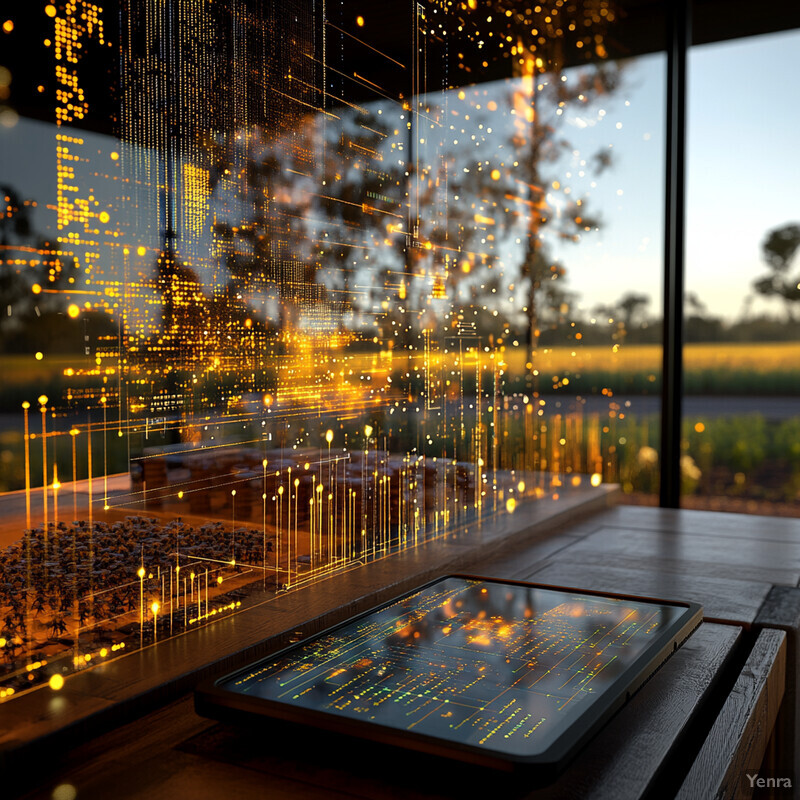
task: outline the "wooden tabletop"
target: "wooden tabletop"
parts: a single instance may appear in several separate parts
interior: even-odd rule
[[[286,644],[296,631],[310,635],[442,575],[472,570],[476,564],[516,548],[541,543],[546,553],[554,532],[608,506],[616,491],[610,487],[586,488],[563,493],[558,500],[547,498],[520,505],[518,514],[491,515],[414,547],[278,595],[272,589],[262,592],[256,587],[244,600],[241,609],[197,630],[167,640],[70,676],[57,694],[45,689],[3,703],[0,718],[0,772],[13,771],[23,758],[36,765],[41,754],[59,750],[75,740],[121,724],[191,689],[199,677],[226,672]]]
[[[690,738],[692,726],[700,723],[705,707],[741,634],[740,627],[704,624],[605,728],[591,742],[562,777],[547,789],[531,791],[529,782],[506,774],[326,734],[287,735],[286,728],[270,721],[255,729],[218,723],[196,716],[189,696],[64,755],[61,773],[28,796],[32,798],[51,798],[57,785],[73,785],[80,800],[146,798],[153,800],[236,798],[242,800],[317,798],[403,798],[409,800],[480,797],[569,799],[574,798],[632,798],[680,786],[682,745]]]
[[[190,693],[107,734],[54,755],[31,782],[26,798],[50,798],[61,784],[75,787],[77,798],[329,798],[438,798],[488,796],[511,798],[663,797],[678,793],[705,736],[712,727],[741,666],[748,631],[773,584],[796,585],[800,579],[800,521],[619,506],[493,555],[485,549],[463,570],[488,576],[701,602],[706,609],[707,621],[590,743],[555,784],[532,792],[531,782],[470,766],[322,733],[296,735],[270,722],[253,729],[210,721],[195,715]]]
[[[615,506],[571,527],[541,545],[523,548],[500,561],[485,565],[484,574],[542,583],[670,599],[680,599],[702,603],[706,620],[740,623],[746,627],[752,623],[773,585],[797,586],[800,581],[800,520],[697,511],[625,506]]]

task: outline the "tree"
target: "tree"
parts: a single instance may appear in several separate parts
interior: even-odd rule
[[[772,272],[755,280],[753,285],[756,292],[766,297],[777,297],[784,302],[787,320],[794,323],[794,303],[800,303],[800,272],[790,274],[800,245],[800,223],[790,223],[770,230],[762,244],[762,256]]]
[[[471,2],[463,6],[475,12],[465,14],[465,23],[475,25],[475,33],[470,36],[481,50],[486,42],[483,20],[491,17],[493,40],[499,44],[497,59],[511,59],[518,84],[514,104],[520,123],[513,143],[519,156],[517,171],[526,190],[513,192],[527,213],[527,231],[520,279],[527,285],[526,315],[527,319],[526,342],[532,360],[539,338],[543,307],[554,294],[552,285],[565,275],[564,266],[551,261],[546,241],[546,234],[555,239],[576,241],[586,232],[596,229],[600,222],[588,213],[585,198],[573,199],[551,168],[574,147],[565,124],[568,109],[588,106],[595,98],[613,93],[620,88],[623,68],[619,62],[607,61],[606,32],[617,16],[613,4],[605,0],[588,0],[579,6],[567,5],[561,0],[540,3],[533,7],[522,7],[510,0],[489,0],[481,3]],[[610,151],[603,149],[586,160],[597,175],[612,165]],[[563,195],[562,210],[558,215],[548,198],[559,191]],[[567,75],[567,67],[583,62],[585,66],[573,74]]]
[[[596,100],[620,89],[623,65],[608,60],[604,42],[607,29],[617,16],[609,0],[589,0],[580,4],[549,0],[527,8],[509,0],[472,1],[458,5],[460,37],[458,51],[473,51],[463,59],[483,61],[483,67],[508,59],[513,77],[507,98],[496,97],[482,106],[495,112],[488,123],[490,133],[505,107],[505,118],[513,123],[503,146],[488,155],[486,146],[474,154],[475,164],[463,171],[459,168],[447,175],[450,185],[466,184],[470,178],[483,178],[483,187],[455,192],[450,214],[472,213],[491,220],[491,229],[467,222],[450,241],[477,258],[470,260],[468,278],[456,271],[457,284],[463,289],[467,282],[488,292],[480,298],[481,305],[497,304],[496,312],[505,315],[509,328],[524,329],[523,336],[532,361],[543,328],[557,329],[570,311],[571,294],[563,289],[566,266],[553,256],[558,242],[578,242],[583,235],[598,228],[601,221],[588,209],[586,197],[578,197],[565,179],[564,161],[575,156],[576,144],[567,118],[578,116]],[[519,246],[516,253],[505,257],[503,281],[499,284],[493,251],[501,237],[512,229]],[[607,148],[582,156],[581,174],[599,175],[612,165],[611,151]],[[480,104],[465,119],[480,117]]]
[[[36,205],[35,201],[23,197],[10,185],[0,185],[0,312],[0,348],[10,352],[41,350],[66,352],[80,346],[80,332],[66,314],[70,299],[70,289],[79,289],[80,269],[75,259],[64,254],[59,247],[35,229],[32,212]],[[99,315],[84,315],[85,323],[89,318],[98,319]],[[101,324],[102,332],[108,332],[108,322]]]
[[[685,319],[684,330],[684,337],[686,342],[698,342],[721,341],[725,335],[724,327],[721,319],[710,314],[707,305],[693,292],[688,292],[685,297],[688,312]]]
[[[628,292],[617,302],[621,311],[622,321],[627,332],[633,329],[637,316],[644,311],[651,299],[646,295]]]
[[[406,186],[405,168],[390,156],[398,143],[382,107],[378,106],[338,110],[338,120],[317,119],[312,128],[317,157],[313,173],[316,179],[315,190],[307,192],[312,199],[309,216],[318,221],[307,230],[313,260],[320,265],[320,281],[328,290],[341,326],[362,327],[375,308],[386,305],[382,319],[387,328],[400,321],[390,297],[388,287],[400,284],[400,279],[391,276],[403,265]]]

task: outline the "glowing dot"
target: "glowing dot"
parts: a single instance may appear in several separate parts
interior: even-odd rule
[[[117,161],[120,157],[118,152],[114,151],[110,153],[110,157],[113,161]]]
[[[495,169],[490,173],[492,180],[497,181],[500,179],[501,175],[500,171],[497,169]]]
[[[220,584],[224,581],[223,580],[222,576],[219,576],[217,579],[217,583]]]
[[[106,648],[102,648],[100,651],[100,656],[104,658],[108,655],[108,649]]]
[[[356,22],[359,27],[363,27],[365,22],[363,16],[359,15],[356,19]]]
[[[45,8],[45,14],[51,18],[55,17],[57,12],[55,6],[49,3]]]
[[[36,360],[40,360],[39,361],[43,359],[43,353],[39,351],[38,350],[35,354],[35,355]]]
[[[525,491],[526,485],[524,481],[520,481],[517,488],[520,493],[522,493]]]
[[[4,32],[8,33],[12,32],[14,28],[14,24],[12,20],[6,20],[3,24],[3,28]]]
[[[183,491],[179,491],[178,494],[178,499],[183,499],[184,493]]]
[[[42,288],[38,283],[34,283],[31,288],[33,293],[37,295],[41,293],[42,289]]]
[[[110,215],[106,212],[105,211],[100,213],[99,218],[100,222],[105,223],[103,224],[108,223],[110,219]]]
[[[53,691],[57,691],[64,687],[64,679],[62,675],[56,673],[50,677],[49,682],[49,686]]]
[[[0,637],[0,647],[5,647],[7,642],[7,641],[4,637]]]
[[[699,422],[695,424],[694,429],[696,432],[700,433],[704,432],[705,428],[705,427],[704,423],[700,422]]]
[[[144,256],[146,253],[146,248],[143,246],[139,246],[137,249],[137,254],[140,256]]]
[[[330,444],[332,441],[334,436],[333,431],[329,429],[326,433],[325,438],[327,443]]]
[[[506,503],[506,509],[508,513],[513,513],[516,507],[516,498],[509,498]]]
[[[143,579],[145,574],[145,571],[143,567],[139,567],[141,568],[137,571],[138,578]]]
[[[159,601],[154,601],[151,605],[151,610],[155,616],[158,612],[161,605],[157,602]]]
[[[70,304],[67,310],[68,316],[73,319],[78,317],[80,310],[79,306],[75,304]]]
[[[590,482],[593,487],[598,487],[602,482],[602,477],[600,473],[594,473],[591,477]]]

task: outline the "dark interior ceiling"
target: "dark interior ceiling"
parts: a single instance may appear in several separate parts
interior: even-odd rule
[[[759,3],[754,0],[693,0],[690,4],[692,8],[692,44],[704,44],[781,31],[800,27],[800,0],[771,0],[767,3]],[[609,32],[610,56],[617,57],[641,55],[663,49],[665,34],[665,18],[668,10],[675,6],[684,4],[684,0],[613,0],[613,5],[620,11],[619,18]],[[365,4],[363,0],[344,0],[339,4],[341,19],[348,20],[363,15],[366,22],[365,33],[376,48],[390,53],[402,48],[403,35],[410,19],[403,20],[404,12],[410,5],[408,0],[385,0],[381,3]],[[507,0],[505,7],[527,8],[532,3]]]
[[[666,50],[668,13],[679,5],[691,8],[692,44],[701,45],[787,30],[800,27],[800,0],[775,0],[762,4],[748,0],[640,0],[610,0],[618,14],[613,25],[609,25],[604,39],[609,58],[628,58]],[[402,0],[389,0],[369,5],[360,0],[342,0],[336,7],[337,27],[352,35],[367,39],[374,49],[342,48],[342,56],[348,68],[355,71],[366,61],[376,82],[397,94],[405,94],[403,82],[410,86],[410,78],[385,60],[386,69],[382,69],[381,59],[373,51],[379,51],[406,65],[411,61],[411,9],[417,4]],[[511,74],[510,58],[487,57],[487,49],[479,51],[463,40],[463,47],[454,47],[451,38],[449,55],[445,66],[446,74],[436,74],[435,59],[428,59],[428,76],[431,87],[453,87],[507,78]],[[523,12],[534,3],[501,0],[504,8],[518,7]],[[356,27],[356,19],[363,15],[364,27]],[[428,9],[437,5],[436,0],[427,0]],[[465,58],[455,58],[455,51],[460,49]],[[579,9],[585,4],[579,1],[573,4]],[[368,92],[356,99],[368,100]],[[477,0],[479,10],[483,0]]]
[[[430,20],[445,21],[444,0],[402,0],[383,0],[379,3],[367,3],[363,0],[343,0],[328,4],[327,61],[339,67],[340,96],[362,103],[378,97],[368,82],[352,80],[353,72],[367,77],[390,97],[405,97],[413,93],[484,82],[509,77],[511,59],[496,57],[505,51],[478,48],[473,40],[427,37],[427,61],[415,85],[411,68],[415,11],[423,6]],[[4,38],[0,65],[10,68],[13,78],[11,102],[21,115],[53,122],[53,54],[42,45],[48,24],[38,3],[17,4],[13,13],[15,28],[13,35]],[[800,27],[800,0],[774,0],[760,4],[750,0],[693,0],[692,6],[692,42],[701,45]],[[604,39],[609,58],[631,57],[664,50],[667,39],[666,15],[680,0],[610,0],[619,12],[613,25],[608,25]],[[82,127],[110,133],[116,132],[119,101],[115,88],[118,83],[119,57],[114,48],[106,48],[93,60],[93,69],[81,78],[93,100],[93,110]],[[105,4],[109,39],[118,41],[115,10],[123,0],[107,0]],[[283,0],[245,0],[259,8],[272,8],[273,20]],[[477,0],[476,19],[490,4]],[[570,0],[579,13],[586,4],[580,0]],[[520,2],[517,7],[524,13],[532,4]],[[505,9],[514,0],[503,0]],[[334,86],[328,98],[338,94]],[[356,23],[362,15],[363,25]]]

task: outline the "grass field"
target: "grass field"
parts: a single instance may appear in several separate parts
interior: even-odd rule
[[[67,387],[67,378],[64,373],[69,368],[87,368],[89,358],[64,355],[48,356],[39,361],[32,355],[0,355],[0,412],[21,412],[21,404],[25,401],[29,402],[33,408],[38,409],[37,397],[45,395],[52,400],[60,400],[64,394]]]
[[[782,395],[800,394],[800,342],[747,344],[731,343],[686,345],[684,352],[685,390],[687,394]],[[569,388],[576,393],[592,393],[607,387],[617,393],[652,393],[660,387],[662,348],[658,345],[587,346],[576,345],[571,347],[540,348],[534,367],[539,370],[540,380],[548,382],[555,376],[569,379]],[[506,350],[505,358],[512,376],[520,374],[524,369],[526,356],[523,348]],[[541,390],[548,390],[545,382]]]
[[[794,417],[776,422],[754,413],[723,417],[700,417],[684,420],[684,451],[691,463],[686,476],[687,491],[702,494],[731,495],[785,502],[800,503],[800,409]],[[800,342],[745,344],[692,344],[685,346],[685,393],[703,396],[800,397]],[[546,394],[556,385],[561,396],[598,395],[605,388],[616,395],[657,394],[660,387],[661,349],[658,345],[582,346],[578,343],[573,347],[542,348],[536,359],[539,390]],[[45,393],[54,401],[64,396],[69,380],[63,373],[82,359],[49,356],[38,362],[31,356],[0,356],[0,410],[10,415],[0,433],[0,491],[19,488],[22,480],[21,402],[26,399],[37,410],[36,398]],[[627,491],[655,492],[657,469],[644,455],[657,445],[658,417],[626,413],[623,417],[599,422],[603,453],[614,454],[606,480],[620,481]],[[520,389],[527,390],[524,347],[505,350],[508,371],[504,391],[508,394]],[[109,456],[116,472],[127,467],[127,452],[114,438]],[[72,467],[67,449],[59,454],[59,471],[68,474]],[[373,356],[360,356],[367,364]],[[79,463],[79,475],[85,470]]]
[[[800,342],[746,344],[731,343],[715,344],[689,344],[684,348],[685,390],[691,394],[800,394]],[[541,348],[535,362],[544,391],[553,377],[569,379],[570,391],[587,393],[607,387],[618,394],[628,392],[653,392],[660,384],[662,349],[657,345],[581,346],[578,342],[572,347]],[[39,362],[31,355],[2,355],[0,359],[0,412],[18,411],[24,399],[32,403],[41,393],[57,399],[67,386],[66,369],[87,366],[86,359],[80,356],[47,356]],[[512,379],[525,371],[526,354],[524,348],[508,348],[504,355]]]
[[[760,373],[775,371],[796,371],[800,362],[800,342],[747,344],[731,343],[707,343],[686,345],[684,349],[684,363],[686,371],[729,369],[754,371]],[[583,346],[577,344],[571,347],[540,348],[535,366],[542,372],[559,374],[567,370],[580,370],[630,372],[636,371],[657,372],[661,369],[662,348],[658,345],[619,345],[616,350],[611,346]],[[514,372],[524,367],[525,356],[524,348],[506,350],[506,360]]]

